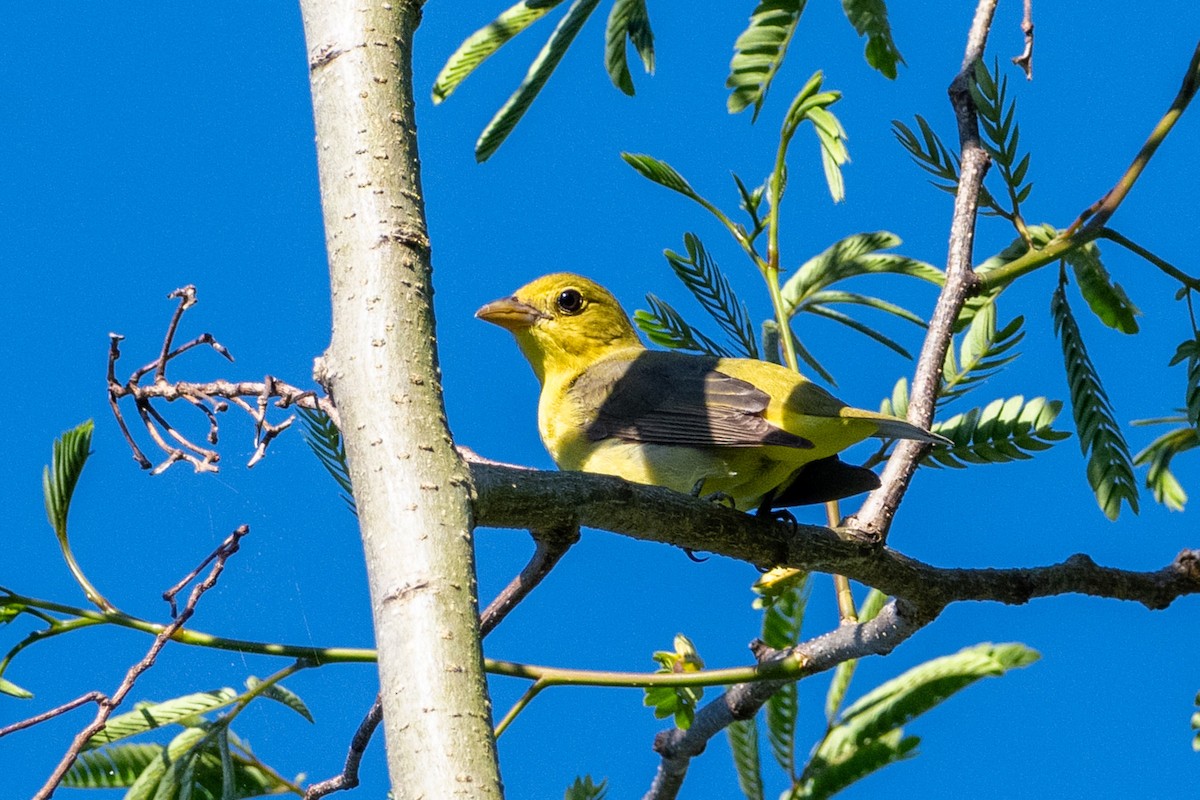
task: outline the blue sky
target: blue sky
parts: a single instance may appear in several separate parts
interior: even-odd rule
[[[182,466],[152,478],[134,465],[108,410],[103,386],[108,331],[125,334],[122,374],[154,357],[178,286],[195,282],[201,302],[185,319],[183,336],[211,330],[238,358],[232,366],[205,352],[177,366],[176,379],[280,377],[304,385],[329,335],[328,293],[302,29],[293,3],[213,3],[185,10],[146,3],[6,7],[3,14],[0,175],[0,317],[7,322],[11,405],[0,583],[31,595],[82,603],[45,522],[39,480],[54,435],[89,417],[97,421],[94,451],[71,514],[76,552],[94,582],[128,612],[165,619],[159,595],[240,523],[253,530],[216,591],[204,598],[194,627],[230,636],[322,645],[370,645],[369,609],[355,524],[296,432],[283,437],[260,466],[246,471],[251,426],[232,414],[224,423],[221,474],[198,477]],[[830,205],[808,132],[794,146],[782,252],[792,267],[847,234],[887,228],[904,238],[903,253],[942,264],[951,204],[903,154],[889,132],[890,120],[923,115],[949,138],[954,134],[945,88],[961,57],[970,8],[947,2],[893,10],[896,40],[908,64],[893,83],[870,71],[836,4],[812,4],[759,123],[724,112],[729,53],[753,3],[651,4],[659,74],[635,75],[636,99],[613,90],[602,68],[604,3],[514,136],[488,164],[474,163],[474,138],[518,81],[553,24],[544,20],[434,109],[427,88],[455,45],[505,4],[431,0],[415,45],[418,121],[434,263],[440,352],[449,420],[457,440],[492,458],[550,468],[536,434],[536,382],[507,334],[471,318],[476,307],[550,270],[573,269],[605,282],[632,311],[650,290],[696,315],[660,254],[694,230],[708,245],[760,320],[769,310],[758,280],[701,210],[632,173],[618,153],[645,152],[668,161],[713,199],[736,208],[730,169],[751,180],[766,175],[785,103],[815,68],[847,96],[836,109],[851,136],[846,203]],[[1158,614],[1121,602],[1064,597],[1016,608],[959,603],[892,655],[862,663],[852,696],[920,662],[981,641],[1023,641],[1045,656],[1036,666],[976,686],[907,728],[923,738],[920,757],[871,778],[844,796],[1193,797],[1200,771],[1187,726],[1199,680],[1194,598]],[[1182,0],[1129,8],[1106,0],[1079,14],[1038,6],[1034,82],[1009,71],[1026,145],[1034,151],[1029,219],[1065,225],[1113,183],[1172,98],[1195,42],[1195,8]],[[650,653],[686,632],[712,667],[746,664],[759,621],[750,607],[753,568],[718,558],[695,565],[676,550],[589,531],[547,582],[485,644],[495,658],[577,667],[652,670]],[[1094,505],[1074,438],[1029,463],[922,473],[899,515],[892,545],[941,566],[1039,566],[1083,550],[1105,565],[1154,570],[1197,541],[1192,514],[1170,514],[1144,495],[1142,513],[1110,525]],[[655,722],[636,690],[560,689],[541,695],[499,742],[509,797],[556,797],[577,773],[609,778],[614,799],[641,795],[653,772]],[[1121,420],[1162,415],[1182,403],[1183,370],[1166,364],[1190,328],[1171,284],[1145,263],[1109,248],[1106,263],[1144,313],[1136,339],[1102,328],[1072,296],[1089,347]],[[349,737],[375,691],[372,667],[335,665],[291,680],[318,718],[313,728],[281,708],[251,709],[238,730],[284,774],[323,778],[339,769]],[[1191,192],[1200,180],[1200,123],[1189,111],[1113,221],[1117,229],[1194,275],[1197,238]],[[7,676],[38,694],[32,702],[0,698],[0,726],[94,689],[111,690],[150,642],[138,635],[90,631],[27,650]],[[1048,269],[1006,293],[1000,315],[1028,318],[1022,358],[978,396],[1067,395],[1047,307],[1056,274]],[[867,340],[819,325],[803,336],[834,370],[843,399],[872,408],[912,366]],[[283,666],[271,660],[171,646],[134,692],[140,700],[233,684]],[[10,796],[29,796],[89,715],[80,712],[0,742]],[[520,531],[478,532],[480,594],[488,599],[520,568],[530,549]],[[692,765],[685,797],[732,797],[737,790],[723,739]],[[989,50],[1004,63],[1021,48],[1019,3],[1003,4]],[[877,289],[925,314],[935,299],[928,287],[894,278]],[[825,680],[801,685],[802,725],[819,736]],[[826,579],[815,586],[808,633],[836,624]],[[1011,231],[994,219],[979,226],[977,261],[1006,245]],[[362,796],[381,796],[386,786],[378,742],[364,764]],[[1186,489],[1200,495],[1196,458],[1181,457],[1177,472]],[[499,679],[492,687],[501,714],[525,687]],[[887,328],[916,349],[916,329]],[[3,631],[5,646],[27,631]],[[1150,437],[1130,431],[1134,449]]]

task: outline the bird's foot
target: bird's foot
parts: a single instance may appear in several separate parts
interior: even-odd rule
[[[724,492],[714,492],[703,497],[703,499],[715,504],[723,506],[731,510],[736,510],[736,501],[734,497]]]
[[[795,517],[788,509],[782,508],[772,509],[765,503],[756,510],[755,516],[784,524],[788,527],[790,533],[794,533],[797,529],[798,523]]]
[[[690,493],[694,497],[701,498],[710,502],[721,505],[732,510],[737,510],[736,501],[734,497],[724,492],[717,491],[706,495],[702,495],[703,488],[706,481],[704,477],[694,483],[694,485]]]

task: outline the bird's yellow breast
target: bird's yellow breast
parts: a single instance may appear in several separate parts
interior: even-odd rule
[[[732,497],[740,510],[754,509],[764,495],[779,486],[807,462],[828,456],[869,435],[875,426],[863,421],[832,416],[821,417],[795,413],[785,405],[797,382],[788,380],[791,373],[780,367],[779,374],[772,370],[765,386],[757,370],[751,378],[773,398],[764,415],[772,423],[788,422],[789,430],[814,442],[814,447],[806,449],[778,446],[736,447],[696,447],[628,441],[614,436],[592,441],[586,433],[608,395],[586,397],[586,402],[569,390],[581,372],[547,374],[539,400],[538,417],[540,437],[559,468],[617,476],[635,482],[664,486],[687,494],[699,486],[704,494],[721,493]],[[747,380],[737,358],[721,362],[720,370]],[[824,413],[837,412],[835,407],[816,409]]]

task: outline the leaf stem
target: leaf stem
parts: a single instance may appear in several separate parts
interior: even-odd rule
[[[1066,231],[1067,236],[1081,230],[1096,230],[1102,228],[1119,206],[1138,179],[1154,154],[1170,132],[1200,87],[1200,43],[1193,54],[1179,91],[1168,110],[1155,126],[1133,161],[1113,187],[1076,219]]]
[[[271,643],[222,637],[186,628],[180,628],[171,638],[183,644],[240,652],[305,659],[321,663],[363,663],[376,661],[376,655],[372,648],[322,647]],[[0,599],[0,605],[15,604],[29,606],[75,617],[77,621],[57,623],[61,625],[74,624],[81,628],[85,620],[90,624],[111,624],[154,635],[161,633],[168,626],[148,621],[122,612],[101,612],[7,592]]]

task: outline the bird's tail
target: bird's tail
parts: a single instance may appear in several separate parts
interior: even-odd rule
[[[895,417],[880,415],[871,419],[878,425],[876,431],[872,436],[876,438],[887,439],[907,439],[939,445],[952,445],[953,443],[950,439]]]

